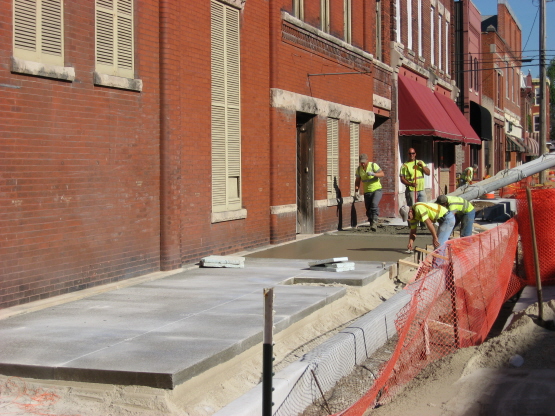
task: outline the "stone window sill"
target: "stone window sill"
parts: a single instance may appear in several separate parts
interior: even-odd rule
[[[212,213],[211,222],[216,223],[236,220],[243,219],[247,218],[247,209],[239,209],[241,210],[228,211]]]
[[[75,78],[75,69],[72,67],[66,67],[24,60],[12,56],[12,72],[22,74],[55,79],[72,82]]]
[[[140,92],[142,91],[143,84],[141,79],[133,79],[127,78],[104,74],[95,71],[93,75],[94,79],[94,85],[120,89],[129,90]]]

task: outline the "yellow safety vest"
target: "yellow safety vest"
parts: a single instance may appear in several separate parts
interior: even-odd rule
[[[418,223],[427,221],[425,219],[430,219],[434,223],[444,216],[449,211],[444,207],[436,203],[420,202],[413,205],[411,209],[413,210],[414,214],[413,218],[410,222],[410,228],[416,230]]]
[[[415,165],[420,161],[417,160],[413,162],[407,162],[402,165],[400,173],[400,176],[405,177],[406,180],[410,182],[414,182],[414,177],[416,180],[416,191],[420,191],[424,190],[425,186],[424,175],[423,170],[419,168],[415,169]],[[415,190],[413,186],[406,187],[411,191]],[[426,164],[422,162],[424,167],[426,167]]]
[[[460,197],[454,196],[447,196],[448,206],[449,211],[457,211],[465,214],[474,210],[474,206],[468,201]]]
[[[356,176],[360,177],[362,182],[364,186],[364,193],[373,192],[379,189],[383,189],[381,183],[378,177],[367,174],[369,168],[372,173],[378,172],[382,169],[374,162],[369,162],[367,168],[367,172],[360,166],[358,166]]]

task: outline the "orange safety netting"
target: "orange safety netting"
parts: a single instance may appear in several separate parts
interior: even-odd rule
[[[549,285],[555,284],[555,222],[552,215],[555,204],[555,189],[551,188],[543,189],[542,188],[531,189],[532,202],[540,272],[541,282]],[[535,286],[536,284],[532,235],[527,197],[525,190],[520,190],[516,193],[517,207],[517,220],[521,236],[521,240],[523,253],[523,262],[526,279],[526,284]]]
[[[458,349],[482,343],[493,325],[503,303],[519,291],[523,285],[521,281],[513,272],[518,236],[517,222],[513,219],[493,229],[473,236],[451,240],[427,257],[418,270],[416,281],[404,288],[411,293],[411,300],[399,313],[395,322],[399,340],[391,358],[381,370],[371,389],[351,407],[339,414],[351,416],[362,416],[367,409],[386,402],[426,366]]]

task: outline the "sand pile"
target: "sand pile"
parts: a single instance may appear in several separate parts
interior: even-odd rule
[[[534,323],[538,313],[538,304],[533,304],[524,311],[516,314],[509,327],[498,336],[485,342],[480,346],[462,349],[432,364],[425,369],[395,397],[392,402],[369,412],[370,415],[398,416],[425,416],[518,415],[555,415],[555,404],[552,399],[555,395],[555,332],[549,331]],[[555,301],[544,302],[544,320],[555,320]]]

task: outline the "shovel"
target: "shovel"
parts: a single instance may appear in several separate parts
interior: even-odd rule
[[[353,200],[351,210],[351,216],[350,223],[351,227],[356,228],[357,226],[357,215],[355,207],[356,193],[353,197]]]

